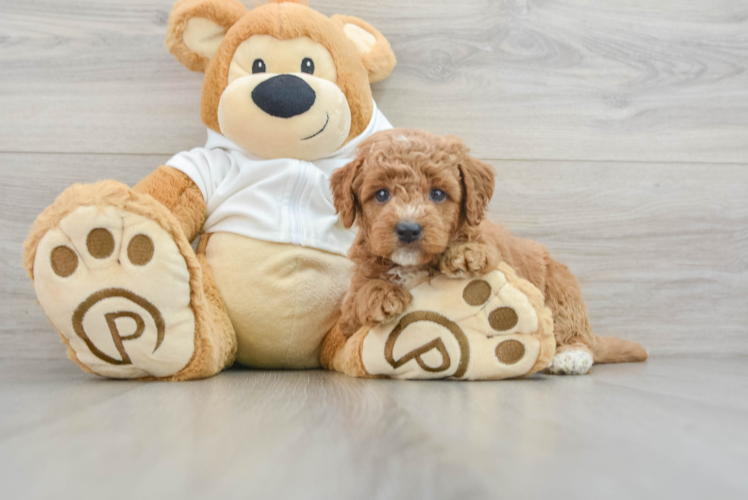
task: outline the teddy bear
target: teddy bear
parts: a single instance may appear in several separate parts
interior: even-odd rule
[[[206,146],[179,153],[132,188],[112,180],[67,188],[36,220],[24,245],[24,261],[42,308],[66,345],[68,356],[85,371],[112,378],[182,380],[210,377],[233,363],[262,368],[318,368],[322,342],[337,320],[340,302],[350,283],[351,264],[345,255],[356,234],[338,221],[329,186],[330,174],[350,161],[358,143],[373,134],[392,127],[373,101],[370,84],[388,77],[397,62],[391,48],[380,32],[359,18],[342,15],[326,16],[310,8],[306,1],[276,0],[250,10],[237,0],[178,0],[169,16],[166,43],[169,50],[187,69],[205,73],[199,113],[209,132]],[[190,244],[200,235],[195,250]]]
[[[353,264],[347,257],[357,233],[337,212],[330,186],[331,176],[353,161],[362,142],[392,127],[372,99],[371,84],[389,76],[397,61],[383,34],[361,19],[343,15],[326,17],[300,0],[275,0],[250,10],[237,0],[177,0],[169,17],[166,44],[170,52],[189,70],[205,73],[200,110],[208,135],[205,146],[178,153],[132,188],[113,180],[69,187],[37,218],[24,245],[24,262],[41,306],[67,347],[67,356],[87,372],[111,378],[178,381],[210,377],[236,362],[247,367],[300,369],[321,367],[359,377],[497,379],[525,376],[547,367],[554,354],[553,319],[541,292],[504,262],[483,277],[458,279],[441,277],[413,286],[411,307],[396,321],[367,326],[348,338],[338,326],[342,301],[351,283]]]

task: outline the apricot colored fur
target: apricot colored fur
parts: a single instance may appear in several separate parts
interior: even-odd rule
[[[320,363],[323,368],[344,373],[350,376],[362,378],[370,378],[372,377],[366,370],[363,363],[363,342],[368,331],[363,330],[352,337],[348,338],[343,334],[339,323],[337,323],[326,337],[323,342],[320,354]]]
[[[191,71],[204,72],[210,59],[202,55],[193,52],[184,44],[183,35],[189,19],[196,17],[206,18],[227,29],[227,30],[249,11],[239,0],[179,0],[174,6],[169,16],[167,25],[166,46],[172,55]]]
[[[285,40],[305,36],[322,45],[330,51],[337,69],[337,85],[346,96],[351,112],[351,129],[346,142],[362,133],[371,119],[373,109],[370,82],[378,81],[386,77],[394,68],[396,60],[388,42],[377,30],[362,20],[348,16],[327,17],[301,3],[293,2],[274,2],[248,10],[235,0],[179,0],[170,16],[166,43],[171,53],[188,68],[195,71],[205,71],[201,108],[202,121],[211,129],[220,133],[217,112],[221,96],[227,86],[230,63],[238,46],[252,35],[259,34],[270,35],[280,40]],[[224,40],[214,57],[210,60],[189,50],[184,43],[183,35],[188,19],[196,16],[207,18],[228,29]],[[354,45],[346,36],[343,27],[345,23],[355,24],[372,34],[377,42],[369,53],[360,58]]]
[[[579,283],[568,267],[552,259],[547,249],[539,243],[513,236],[504,226],[484,220],[485,211],[494,189],[495,175],[492,167],[470,156],[468,148],[456,137],[440,137],[423,131],[395,129],[378,133],[360,145],[356,159],[335,173],[331,180],[335,206],[346,225],[358,224],[359,232],[349,254],[356,266],[350,289],[343,302],[341,325],[343,335],[350,335],[360,328],[398,315],[407,307],[410,295],[398,282],[404,274],[423,273],[430,275],[441,273],[457,276],[483,274],[493,269],[503,260],[540,290],[553,314],[555,336],[559,352],[572,348],[589,350],[597,363],[646,360],[646,351],[638,344],[610,337],[599,338],[593,333]],[[405,245],[399,242],[395,233],[395,224],[405,219],[422,224],[424,234],[418,242]],[[417,261],[410,265],[399,265],[391,259],[404,250],[409,250]],[[448,196],[441,204],[430,201],[429,197],[432,188],[442,189]],[[387,203],[376,202],[373,195],[383,187],[390,191],[391,197]]]
[[[198,234],[205,221],[206,205],[201,191],[187,175],[171,167],[161,165],[159,168],[140,181],[134,188],[135,191],[149,195],[169,209],[179,222],[188,241],[192,241]]]

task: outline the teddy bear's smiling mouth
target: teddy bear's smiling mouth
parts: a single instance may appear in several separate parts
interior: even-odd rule
[[[312,135],[309,136],[302,139],[301,138],[302,141],[311,139],[322,133],[325,129],[329,122],[329,113],[326,113],[326,119],[325,123],[321,129],[317,132]]]

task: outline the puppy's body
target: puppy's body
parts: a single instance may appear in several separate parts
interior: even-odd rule
[[[332,176],[332,185],[336,208],[347,227],[358,221],[359,233],[348,255],[356,266],[350,289],[342,305],[341,330],[350,336],[363,325],[373,325],[396,317],[406,309],[412,298],[407,290],[438,273],[456,277],[484,274],[494,269],[502,259],[540,290],[553,314],[557,353],[550,370],[557,373],[586,373],[594,360],[598,363],[642,361],[647,357],[646,351],[638,344],[611,337],[600,338],[593,334],[579,283],[568,267],[553,260],[546,248],[537,242],[516,237],[501,225],[483,219],[486,207],[493,193],[495,176],[492,167],[471,157],[462,141],[453,137],[440,137],[421,131],[397,129],[378,133],[360,145],[358,158]]]

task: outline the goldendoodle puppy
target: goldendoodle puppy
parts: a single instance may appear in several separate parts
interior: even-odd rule
[[[608,363],[646,360],[648,354],[640,344],[611,337],[598,337],[593,333],[579,283],[567,266],[554,260],[544,246],[536,242],[512,236],[504,226],[483,219],[494,190],[495,174],[491,166],[472,157],[463,141],[453,136],[441,137],[420,130],[394,129],[375,134],[359,146],[357,158],[332,176],[331,182],[335,206],[346,228],[357,222],[359,232],[349,254],[356,266],[351,286],[342,306],[341,328],[345,335],[351,335],[361,326],[381,323],[402,314],[411,301],[410,293],[404,288],[439,273],[460,277],[491,272],[502,259],[540,290],[553,314],[557,351],[549,372],[574,374],[587,373],[593,362]]]

